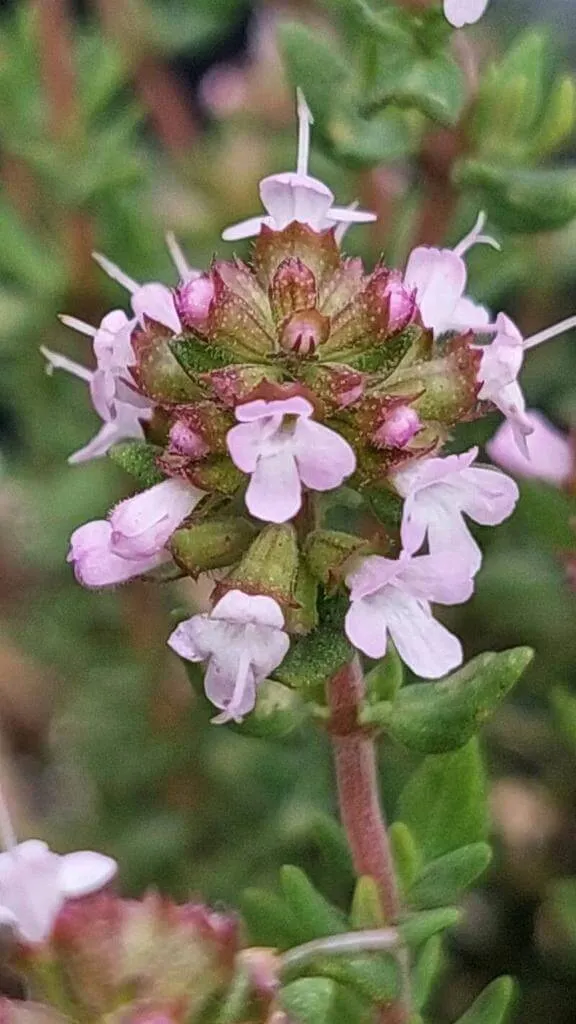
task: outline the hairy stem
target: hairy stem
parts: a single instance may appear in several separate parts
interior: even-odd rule
[[[402,906],[394,869],[390,844],[379,796],[379,783],[375,739],[359,725],[359,712],[364,692],[364,679],[359,660],[356,656],[353,661],[342,667],[328,682],[328,697],[331,715],[329,728],[332,736],[341,820],[346,833],[356,873],[359,877],[370,876],[377,884],[383,912],[388,924],[395,925],[401,914]],[[404,1024],[409,1018],[410,991],[408,963],[402,957],[401,966],[402,995],[398,1001],[380,1009],[380,1024]]]

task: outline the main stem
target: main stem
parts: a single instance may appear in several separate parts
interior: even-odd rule
[[[360,707],[364,694],[364,680],[360,660],[356,657],[342,668],[328,682],[328,698],[330,710],[330,728],[333,745],[341,821],[344,826],[357,877],[369,876],[375,880],[387,924],[393,925],[398,922],[402,908],[393,862],[391,848],[379,796],[379,781],[375,741],[372,735],[360,726],[358,720]],[[381,1009],[380,1024],[404,1024],[409,1018],[409,974],[407,964],[402,964],[402,994],[399,1000]]]

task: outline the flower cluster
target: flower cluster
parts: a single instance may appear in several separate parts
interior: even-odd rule
[[[152,572],[165,563],[190,577],[218,570],[210,611],[181,622],[168,643],[182,658],[205,664],[206,694],[220,712],[216,721],[241,720],[254,708],[260,683],[277,672],[292,645],[316,629],[326,600],[343,609],[340,622],[351,644],[372,659],[384,656],[390,636],[405,664],[425,679],[441,677],[462,662],[461,644],[432,614],[431,604],[457,604],[469,599],[482,557],[468,524],[498,525],[513,512],[518,493],[515,482],[498,470],[478,463],[478,449],[445,455],[455,425],[499,409],[506,417],[506,443],[526,465],[540,426],[527,410],[518,378],[526,350],[575,325],[573,319],[525,340],[508,315],[493,316],[467,295],[466,253],[475,244],[498,244],[484,232],[484,216],[455,249],[417,247],[403,271],[380,264],[372,271],[340,251],[345,228],[374,219],[371,213],[335,205],[333,192],[308,173],[311,114],[300,95],[297,171],[265,178],[259,191],[265,212],[223,232],[226,240],[255,236],[251,261],[215,260],[207,272],[190,269],[173,236],[168,241],[180,279],[173,289],[157,283],[137,284],[101,256],[101,266],[131,293],[131,317],[116,309],[95,329],[64,317],[66,323],[93,337],[96,370],[90,371],[48,352],[50,366],[67,368],[88,382],[95,408],[105,423],[97,436],[73,461],[99,456],[121,440],[125,465],[146,466],[149,489],[120,503],[106,519],[86,524],[73,533],[69,558],[79,581],[87,587],[109,586]],[[547,470],[560,480],[569,472],[568,455],[558,441],[556,461]],[[337,508],[348,508],[347,531],[333,528]]]

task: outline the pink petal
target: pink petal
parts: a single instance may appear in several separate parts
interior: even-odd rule
[[[310,417],[314,410],[310,402],[301,396],[296,396],[287,399],[268,401],[260,399],[237,406],[235,410],[236,419],[242,423],[253,422],[267,417],[289,415]]]
[[[77,464],[104,456],[115,443],[130,436],[143,437],[143,431],[141,425],[137,433],[128,435],[125,433],[119,433],[115,423],[110,422],[104,424],[100,430],[89,443],[71,455],[68,459],[69,464]]]
[[[111,550],[112,529],[109,522],[102,520],[87,523],[76,530],[71,537],[68,561],[72,563],[77,580],[83,585],[89,587],[98,587],[109,586],[121,583],[150,571],[170,558],[165,551],[148,558],[130,560],[120,557]]]
[[[32,840],[19,845],[9,852],[1,855],[2,865],[0,873],[0,904],[15,916],[19,933],[27,942],[42,943],[49,935],[58,912],[64,900],[58,885],[60,858],[49,850],[45,843]]]
[[[263,430],[262,420],[258,418],[251,422],[243,422],[229,430],[226,437],[226,442],[228,450],[233,462],[242,472],[251,473],[255,471],[267,433],[275,433],[281,427],[281,419],[277,417],[270,417],[270,431]]]
[[[427,601],[450,605],[467,602],[473,592],[473,582],[467,560],[459,557],[458,551],[449,549],[432,554],[400,559],[401,570],[396,585],[412,597]]]
[[[214,607],[211,613],[211,618],[216,620],[221,619],[241,623],[254,623],[278,629],[282,629],[284,625],[284,616],[280,607],[276,601],[268,596],[248,595],[239,590],[229,590]]]
[[[112,530],[111,544],[113,553],[129,559],[138,559],[156,556],[163,548],[183,520],[188,515],[204,496],[204,492],[179,479],[169,479],[161,482],[133,497],[122,501],[111,513],[109,519]]]
[[[473,329],[480,330],[490,324],[491,320],[489,311],[484,307],[476,303],[468,297],[463,297],[457,304],[452,314],[452,329]]]
[[[247,657],[235,659],[233,666],[228,662],[216,657],[210,659],[205,675],[204,684],[206,695],[215,706],[222,709],[224,713],[214,719],[215,723],[221,724],[231,720],[242,721],[243,717],[253,709],[256,699],[256,681],[253,669]]]
[[[462,474],[462,482],[467,488],[467,493],[462,504],[463,511],[476,522],[482,525],[498,525],[510,516],[514,510],[519,497],[519,492],[516,483],[510,478],[498,471],[485,467],[478,466],[465,470]]]
[[[110,882],[117,872],[117,863],[110,857],[92,851],[77,851],[61,857],[60,861],[59,884],[61,891],[66,897],[73,898],[81,897],[98,891]]]
[[[330,189],[321,182],[307,175],[289,172],[283,174],[273,175],[263,179],[260,184],[260,196],[263,204],[273,221],[276,229],[281,230],[294,221],[306,224],[317,230],[321,228],[325,219],[329,213],[334,197]]]
[[[223,230],[221,236],[224,241],[234,241],[243,239],[253,237],[258,235],[264,223],[267,223],[268,218],[261,216],[253,217],[237,223]]]
[[[125,360],[120,358],[119,347],[121,350],[121,356],[125,356],[129,353],[126,348],[126,337],[130,337],[131,330],[135,324],[135,320],[130,320],[122,310],[113,310],[104,317],[94,337],[93,346],[99,368],[104,369],[112,365],[117,365]],[[134,354],[130,352],[132,359]]]
[[[93,371],[61,354],[53,351],[41,345],[40,351],[47,361],[47,371],[50,375],[54,369],[61,369],[83,380],[88,383],[92,382]]]
[[[356,570],[347,577],[346,583],[351,592],[351,597],[353,601],[367,597],[376,593],[396,579],[402,569],[403,565],[401,561],[388,559],[381,556],[374,555],[364,558]]]
[[[345,620],[345,632],[352,645],[372,659],[378,659],[385,655],[387,647],[387,622],[378,605],[377,600],[368,598],[353,601],[347,613]]]
[[[433,679],[442,677],[461,664],[463,657],[461,642],[443,626],[434,619],[428,607],[420,601],[399,593],[388,607],[388,627],[400,657],[420,678]]]
[[[303,483],[312,490],[325,491],[339,487],[345,479],[355,471],[356,465],[355,453],[348,442],[334,431],[323,425],[310,420],[300,418],[297,424],[294,435],[294,451],[300,477]]]
[[[419,247],[412,252],[409,258],[404,277],[406,287],[416,290],[418,304],[424,324],[438,333],[449,329],[454,311],[462,297],[466,286],[467,273],[464,261],[451,250],[444,250],[425,247]]]
[[[253,516],[266,522],[283,523],[293,518],[301,507],[301,483],[295,459],[289,447],[274,454],[259,459],[246,493],[246,505]]]
[[[181,332],[181,323],[175,307],[173,294],[170,289],[160,283],[150,283],[139,287],[132,297],[132,307],[137,318],[141,321],[145,317],[154,320],[178,334]]]
[[[367,211],[360,210],[352,206],[342,207],[332,206],[329,211],[326,217],[327,221],[345,225],[357,223],[367,223],[377,221],[377,214]]]
[[[505,421],[500,427],[487,446],[487,450],[492,460],[507,470],[519,476],[542,479],[556,486],[563,486],[570,478],[574,469],[574,459],[570,439],[550,423],[544,415],[535,410],[529,410],[526,414],[526,419],[534,430],[527,438],[528,458],[518,449],[511,424]]]
[[[197,632],[194,627],[198,619],[206,619],[209,617],[205,615],[203,616],[195,616],[179,624],[170,636],[167,642],[169,647],[183,659],[193,662],[199,662],[205,660],[209,653],[209,648],[197,643]]]
[[[444,12],[447,19],[454,27],[461,28],[466,25],[476,23],[483,15],[488,5],[489,0],[444,0]]]

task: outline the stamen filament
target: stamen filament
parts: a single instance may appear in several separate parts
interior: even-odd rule
[[[60,314],[58,318],[66,326],[86,336],[95,337],[97,333],[97,329],[91,325],[75,317],[64,314]]]
[[[310,127],[313,123],[313,117],[301,89],[297,89],[297,108],[299,124],[298,150],[297,167],[297,173],[305,176],[308,174],[310,139]]]
[[[165,237],[167,246],[172,260],[179,274],[181,280],[184,281],[190,276],[191,269],[183,252],[173,232],[168,232]]]
[[[127,275],[115,264],[103,255],[97,252],[92,253],[93,258],[109,277],[114,280],[133,295],[141,286]]]
[[[576,316],[573,316],[534,335],[524,340],[524,348],[529,349],[549,340],[570,330],[576,327]]]
[[[487,219],[486,214],[482,211],[479,215],[475,224],[471,230],[454,249],[454,253],[461,258],[472,248],[478,244],[486,244],[500,252],[501,247],[500,244],[490,236],[481,234]]]

